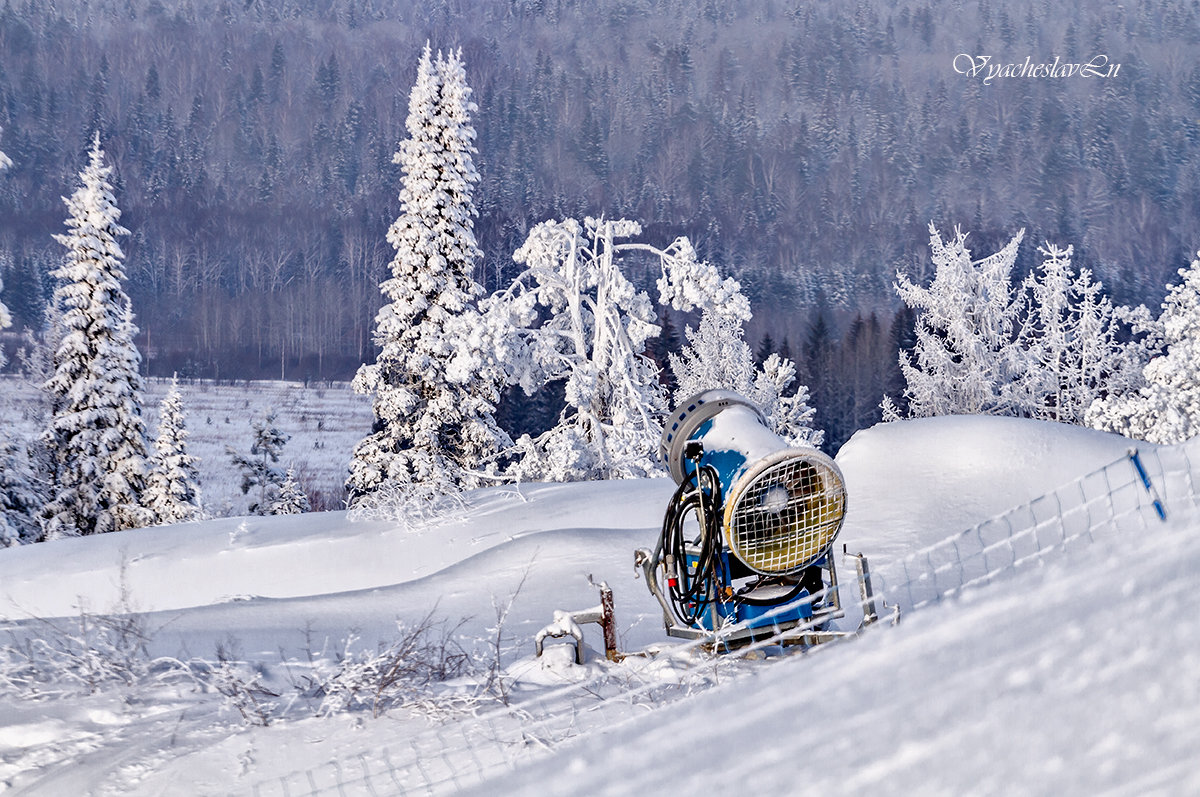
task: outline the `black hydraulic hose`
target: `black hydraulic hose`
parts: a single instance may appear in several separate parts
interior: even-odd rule
[[[661,543],[665,555],[669,557],[667,570],[669,594],[674,612],[679,620],[691,626],[696,625],[711,602],[711,594],[715,591],[714,574],[719,542],[721,495],[719,476],[712,467],[705,465],[697,468],[681,483],[670,502],[664,520]],[[694,571],[688,567],[686,547],[688,543],[683,533],[683,524],[689,511],[695,511],[701,526],[700,546]]]

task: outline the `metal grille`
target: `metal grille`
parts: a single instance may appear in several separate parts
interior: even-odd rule
[[[774,464],[756,474],[747,474],[750,483],[734,496],[726,516],[728,543],[737,557],[753,570],[768,575],[780,575],[792,573],[816,559],[828,548],[839,530],[846,508],[844,483],[838,474],[819,459],[791,458]]]

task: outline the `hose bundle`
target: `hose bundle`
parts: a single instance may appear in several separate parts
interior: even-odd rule
[[[673,611],[678,619],[689,626],[696,625],[715,598],[715,574],[720,552],[720,529],[722,501],[721,484],[716,470],[708,465],[698,466],[680,484],[667,507],[660,539],[667,579],[667,590]],[[695,513],[699,528],[698,538],[688,539],[683,525],[689,513]],[[694,563],[688,563],[689,547],[695,558]]]

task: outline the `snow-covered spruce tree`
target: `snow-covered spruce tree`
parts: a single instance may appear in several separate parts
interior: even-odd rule
[[[574,220],[538,223],[513,258],[526,267],[508,288],[485,301],[485,323],[476,328],[463,357],[493,357],[506,366],[509,380],[531,395],[550,383],[564,383],[566,405],[556,426],[535,438],[526,434],[517,441],[511,475],[519,479],[561,481],[642,476],[661,472],[655,456],[666,402],[654,365],[643,353],[648,339],[660,332],[651,300],[625,277],[620,268],[621,257],[637,251],[658,260],[662,272],[658,284],[661,302],[686,311],[704,303],[745,302],[735,281],[721,279],[713,266],[699,262],[688,240],[681,237],[665,249],[625,240],[641,233],[640,225],[629,220],[603,221],[588,218],[582,225]]]
[[[1148,361],[1143,372],[1146,384],[1138,390],[1098,399],[1087,412],[1086,422],[1093,427],[1158,444],[1172,444],[1186,441],[1200,434],[1200,251],[1188,267],[1180,270],[1180,283],[1170,286],[1159,317],[1166,352]]]
[[[241,492],[248,496],[252,489],[258,488],[255,496],[248,509],[252,514],[261,515],[273,514],[272,509],[279,496],[287,477],[286,471],[277,466],[284,446],[291,436],[275,427],[276,415],[271,412],[265,419],[252,421],[254,436],[249,455],[242,454],[230,446],[225,447],[235,466],[242,471]]]
[[[1142,370],[1158,341],[1156,335],[1150,334],[1150,320],[1145,308],[1115,307],[1086,267],[1076,275],[1071,268],[1072,246],[1064,250],[1050,244],[1038,249],[1043,258],[1040,268],[1026,277],[1023,286],[1024,318],[1016,335],[1016,350],[1019,355],[1011,382],[1004,387],[1008,404],[1018,416],[1082,425],[1087,409],[1102,395],[1134,392],[1144,384]]]
[[[407,135],[394,159],[404,170],[400,215],[388,231],[388,240],[396,249],[389,278],[380,287],[387,301],[376,317],[374,339],[380,350],[375,363],[361,367],[353,382],[357,391],[374,395],[375,428],[354,449],[346,486],[352,501],[390,481],[404,485],[423,485],[432,496],[479,484],[479,468],[511,442],[493,418],[503,380],[497,372],[469,366],[482,360],[461,357],[457,366],[450,367],[462,334],[478,324],[474,303],[483,291],[473,278],[474,264],[480,253],[473,233],[473,186],[479,179],[472,160],[475,134],[469,118],[475,107],[459,53],[433,59],[426,45],[410,97]]]
[[[932,222],[929,227],[932,258],[936,271],[932,283],[926,288],[913,283],[899,272],[894,286],[903,302],[916,312],[916,342],[911,355],[902,351],[898,359],[907,384],[906,392],[911,417],[959,414],[1007,414],[1010,410],[1003,392],[1014,370],[1014,331],[1019,306],[1011,298],[1010,275],[1024,230],[1020,231],[1000,252],[975,262],[965,244],[967,236],[956,228],[954,241],[944,242]]]
[[[182,398],[175,379],[161,403],[158,431],[154,444],[143,502],[153,516],[152,523],[158,525],[181,523],[198,519],[202,516],[198,471],[196,467],[197,458],[187,454],[188,433]]]
[[[293,469],[289,468],[285,474],[285,478],[279,489],[278,494],[271,504],[269,514],[275,515],[294,514],[301,514],[311,511],[311,506],[307,495],[296,480]]]
[[[0,548],[35,542],[41,538],[39,513],[46,502],[28,451],[16,441],[6,438],[0,438]]]
[[[129,299],[123,288],[123,253],[116,238],[129,232],[118,224],[120,216],[108,178],[110,174],[97,133],[81,178],[82,186],[66,201],[70,214],[66,222],[69,232],[55,238],[68,249],[65,262],[51,274],[59,282],[52,299],[58,326],[52,334],[57,343],[53,356],[53,374],[44,386],[50,397],[51,419],[43,438],[50,461],[50,496],[43,514],[46,538],[100,533],[145,526],[150,516],[140,503],[146,475],[146,447],[144,423],[141,415],[142,383],[138,371],[141,358],[134,344],[135,328]]]
[[[790,395],[785,392],[796,379],[795,363],[777,353],[771,352],[758,369],[755,364],[755,357],[744,339],[743,322],[749,318],[748,303],[743,302],[722,307],[709,306],[703,312],[697,329],[687,327],[684,332],[689,344],[680,354],[669,355],[670,366],[678,385],[673,400],[677,406],[699,391],[712,388],[731,389],[749,398],[762,408],[774,431],[794,445],[820,446],[824,433],[811,428],[815,410],[808,405],[809,392],[807,386],[801,385]],[[745,316],[738,313],[745,306]]]

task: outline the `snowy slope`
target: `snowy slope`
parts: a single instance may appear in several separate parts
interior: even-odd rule
[[[791,659],[609,732],[602,740],[584,737],[558,750],[554,756],[479,789],[481,793],[622,795],[666,783],[679,792],[740,793],[751,783],[755,793],[864,794],[1194,794],[1200,791],[1200,696],[1200,623],[1196,620],[1195,574],[1200,566],[1200,537],[1187,530],[1136,541],[1128,549],[1034,572],[956,603],[935,607],[905,619],[898,628],[877,628],[860,640],[809,657]]]
[[[451,719],[444,726],[401,712],[283,720],[267,728],[246,728],[212,696],[171,693],[149,702],[114,693],[32,701],[0,696],[0,782],[19,793],[302,793],[313,785],[353,793],[423,787],[421,772],[441,790],[457,784],[484,793],[625,793],[669,783],[672,789],[755,788],[822,793],[1195,793],[1200,779],[1188,763],[1200,758],[1200,698],[1194,677],[1200,650],[1192,593],[1200,546],[1184,514],[1168,502],[1172,521],[1126,539],[1101,538],[1043,566],[1026,568],[955,599],[911,612],[898,627],[876,626],[861,638],[808,656],[778,657],[737,666],[715,686],[651,709],[626,707],[591,725],[571,697],[560,703],[572,729],[545,747],[522,748],[496,767],[497,738],[472,737],[470,722]],[[633,571],[632,550],[653,543],[672,484],[656,480],[574,485],[526,485],[477,492],[462,516],[407,534],[380,522],[350,523],[342,512],[273,519],[227,519],[0,551],[0,625],[38,633],[37,617],[73,614],[82,602],[98,612],[129,603],[148,614],[156,654],[209,656],[224,639],[271,676],[278,662],[357,631],[364,640],[386,639],[397,618],[413,622],[429,612],[462,624],[463,640],[485,640],[495,631],[495,604],[513,603],[504,626],[504,663],[513,674],[529,666],[533,636],[556,608],[583,609],[597,602],[588,574],[613,586],[623,649],[669,648],[657,609]],[[850,510],[840,541],[866,553],[881,572],[914,552],[1123,457],[1131,441],[1071,427],[1008,419],[963,417],[903,422],[858,433],[837,457],[848,482]],[[610,667],[594,661],[575,672],[553,648],[548,668],[525,669],[526,690],[546,684],[597,677],[642,682],[645,659]],[[425,744],[438,748],[424,767],[407,767],[400,752]],[[432,774],[436,763],[452,773],[443,783]],[[347,772],[377,772],[354,781]]]

